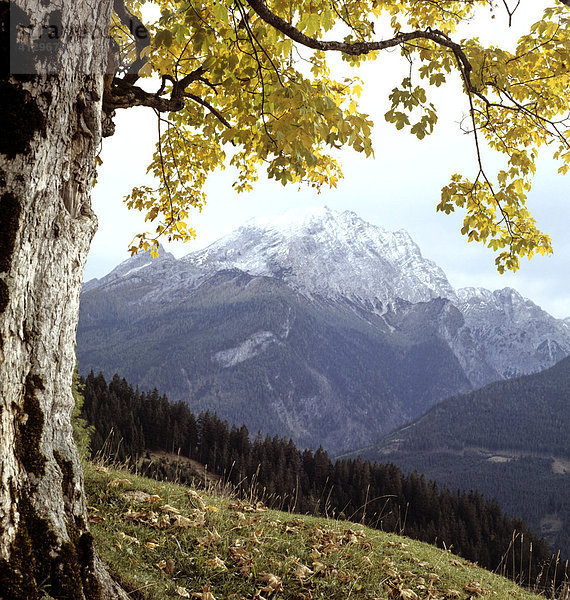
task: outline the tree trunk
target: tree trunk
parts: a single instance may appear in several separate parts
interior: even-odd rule
[[[90,193],[95,177],[96,156],[101,142],[103,80],[108,54],[108,32],[113,0],[18,0],[12,8],[12,17],[31,25],[32,38],[53,42],[48,54],[28,53],[23,64],[12,64],[12,76],[3,71],[0,81],[0,425],[0,599],[68,598],[73,599],[126,597],[110,579],[96,557],[88,527],[82,472],[69,421],[73,405],[71,387],[75,356],[75,334],[81,285],[88,249],[97,224],[90,205]],[[8,3],[0,3],[3,22],[8,18]],[[0,52],[5,56],[5,39]]]

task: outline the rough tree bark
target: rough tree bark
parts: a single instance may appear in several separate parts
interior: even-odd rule
[[[97,224],[90,203],[90,192],[94,182],[96,157],[102,139],[102,111],[103,81],[109,48],[108,29],[112,12],[112,0],[18,0],[11,9],[20,21],[28,19],[34,37],[49,43],[55,39],[52,55],[37,54],[54,64],[32,65],[45,74],[11,75],[4,68],[0,80],[0,341],[0,599],[69,598],[127,598],[111,580],[96,557],[88,527],[81,468],[69,421],[73,403],[71,386],[75,355],[75,334],[82,277],[88,249]],[[1,2],[2,20],[5,26],[11,7]],[[6,58],[6,37],[0,52]]]

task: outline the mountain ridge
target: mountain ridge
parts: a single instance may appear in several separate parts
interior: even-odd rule
[[[454,291],[442,270],[431,261],[424,259],[419,248],[405,231],[390,232],[366,222],[351,211],[340,213],[324,208],[308,211],[295,220],[293,211],[275,219],[254,219],[205,248],[187,255],[180,260],[196,266],[205,266],[209,271],[231,268],[237,268],[253,275],[263,275],[282,279],[306,294],[355,299],[362,302],[383,303],[399,298],[413,302],[425,301],[437,297],[455,297]]]
[[[367,223],[349,211],[340,214],[325,208],[308,212],[297,221],[293,213],[277,219],[252,221],[207,247],[178,260],[163,250],[156,261],[144,254],[125,261],[103,279],[86,283],[82,296],[78,334],[78,356],[82,372],[102,370],[108,377],[117,371],[136,384],[161,387],[172,400],[185,400],[196,410],[211,408],[232,422],[245,422],[250,430],[290,436],[300,445],[315,447],[322,444],[335,453],[367,444],[445,398],[524,371],[538,371],[570,351],[569,324],[547,314],[514,291],[454,290],[441,269],[426,259],[408,234],[389,232]]]

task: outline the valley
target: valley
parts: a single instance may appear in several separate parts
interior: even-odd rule
[[[245,425],[250,433],[291,438],[299,448],[324,449],[332,456],[347,456],[397,464],[408,473],[415,470],[451,489],[478,490],[497,501],[513,516],[522,516],[555,547],[570,555],[569,395],[570,322],[553,317],[509,287],[494,292],[480,288],[453,289],[441,268],[425,258],[406,232],[390,232],[369,224],[350,212],[338,213],[325,209],[250,222],[206,248],[178,259],[161,249],[158,260],[144,254],[125,261],[105,277],[84,284],[76,348],[82,374],[102,372],[108,379],[117,373],[142,389],[156,389],[195,412],[212,411],[230,424]]]
[[[352,454],[372,460],[392,462],[407,471],[417,470],[451,488],[476,489],[490,497],[496,498],[509,514],[522,515],[529,524],[546,538],[551,546],[561,548],[567,556],[570,552],[570,420],[570,358],[566,358],[549,369],[535,374],[494,383],[468,394],[450,398],[436,405],[411,423],[390,433],[374,445],[356,451]]]

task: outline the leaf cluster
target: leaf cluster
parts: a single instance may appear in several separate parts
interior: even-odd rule
[[[126,200],[129,207],[145,212],[147,221],[159,222],[153,236],[140,235],[130,250],[148,249],[159,236],[185,240],[194,235],[188,224],[190,207],[201,208],[206,200],[203,189],[207,176],[227,162],[238,172],[234,188],[239,192],[251,190],[262,169],[269,177],[283,183],[305,183],[318,189],[325,185],[335,187],[342,174],[334,155],[334,150],[347,145],[367,155],[372,155],[370,136],[372,124],[368,116],[357,111],[357,100],[363,86],[358,78],[333,79],[323,52],[302,55],[288,38],[251,13],[240,2],[163,2],[160,20],[148,28],[153,41],[142,75],[159,76],[165,84],[161,93],[168,94],[176,82],[199,70],[204,72],[185,92],[186,102],[183,108],[164,117],[160,114],[159,142],[149,170],[161,184],[156,190],[145,186],[134,189]],[[299,6],[302,28],[311,33],[330,29],[335,23],[330,10],[318,15]],[[129,5],[132,11],[140,10],[140,2]]]
[[[261,172],[285,185],[305,183],[318,189],[336,186],[342,174],[335,150],[345,146],[372,157],[372,120],[357,107],[363,85],[356,75],[335,78],[329,64],[330,51],[337,51],[354,67],[378,57],[382,50],[398,47],[410,64],[410,72],[389,95],[391,105],[384,117],[399,129],[407,128],[420,140],[432,132],[439,116],[436,107],[428,98],[427,88],[446,85],[452,73],[458,73],[464,87],[465,129],[473,138],[477,167],[474,177],[456,173],[443,188],[438,210],[447,213],[460,208],[465,214],[462,232],[470,240],[484,243],[495,252],[498,271],[518,269],[520,257],[552,253],[550,238],[539,230],[526,204],[540,149],[550,146],[563,174],[570,166],[568,83],[569,48],[567,6],[547,6],[542,19],[521,37],[514,53],[495,46],[485,47],[474,37],[454,42],[458,27],[495,4],[489,0],[416,2],[383,0],[345,0],[341,3],[318,0],[260,2],[256,0],[160,0],[161,16],[148,30],[153,43],[143,49],[145,63],[138,75],[159,77],[163,83],[154,97],[139,101],[155,108],[160,122],[158,148],[149,169],[160,182],[159,188],[136,187],[127,199],[128,206],[144,212],[148,221],[158,222],[154,233],[137,236],[130,252],[155,246],[160,235],[185,241],[195,234],[189,224],[191,207],[201,209],[205,201],[203,187],[208,175],[228,163],[236,170],[235,190],[249,191]],[[116,41],[128,58],[136,48],[122,27],[117,30]],[[504,165],[494,174],[487,171],[487,153],[499,153]],[[140,15],[142,0],[130,0],[129,10]],[[172,102],[159,102],[170,93]],[[515,12],[506,7],[510,21]],[[330,36],[340,37],[342,41],[329,41]],[[172,110],[166,118],[159,111]]]

